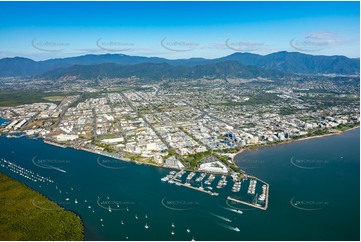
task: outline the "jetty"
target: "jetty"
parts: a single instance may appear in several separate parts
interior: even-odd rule
[[[213,196],[218,196],[219,194],[219,193],[208,191],[210,190],[206,190],[202,187],[196,187],[192,186],[189,184],[183,184],[180,180],[176,178],[179,174],[183,173],[183,170],[180,171],[173,176],[170,180],[171,181],[177,185],[182,186],[196,190],[202,192],[206,193]]]
[[[253,176],[248,175],[247,177],[250,178],[255,179],[265,184],[266,186],[266,190],[265,194],[266,196],[265,201],[265,205],[263,206],[257,203],[256,204],[250,203],[233,198],[229,196],[226,198],[229,200],[249,206],[263,210],[267,210],[268,206],[269,196],[269,184],[258,178]]]

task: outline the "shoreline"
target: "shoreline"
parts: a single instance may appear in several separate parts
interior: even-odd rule
[[[11,180],[20,184],[26,189],[33,193],[34,193],[43,198],[53,203],[60,208],[60,210],[64,211],[64,212],[68,213],[68,212],[74,215],[79,218],[81,226],[82,232],[83,241],[85,241],[85,230],[84,221],[81,215],[71,209],[69,209],[65,208],[62,204],[55,200],[42,193],[37,190],[36,190],[27,184],[22,182],[15,178],[10,175],[4,173],[0,171],[0,175],[1,175]],[[60,211],[57,209],[53,209],[58,211]]]
[[[238,152],[234,153],[218,153],[221,155],[226,156],[231,158],[231,162],[238,167],[236,164],[236,157],[243,152],[260,148],[275,146],[301,141],[325,137],[330,136],[339,135],[344,133],[355,129],[360,128],[360,125],[353,127],[343,131],[336,130],[336,133],[329,133],[321,135],[311,136],[298,139],[292,139],[283,141],[279,143],[271,143],[248,147],[242,147]],[[47,138],[39,137],[44,140],[42,141],[46,144],[54,146],[61,148],[71,148],[75,150],[80,150],[91,153],[125,162],[135,163],[137,165],[147,165],[159,168],[170,169],[177,169],[175,168],[165,167],[159,164],[131,160],[127,158],[117,157],[110,153],[109,154],[99,151],[92,150],[88,148],[84,147],[79,147],[69,146],[61,144],[45,139]],[[182,170],[188,171],[199,172],[187,169]],[[6,135],[6,133],[2,133],[1,135]],[[31,138],[30,136],[24,135],[27,137]],[[210,173],[214,174],[211,171]]]
[[[255,149],[268,147],[281,145],[285,144],[289,144],[295,142],[308,140],[320,138],[324,138],[325,137],[339,135],[352,130],[360,128],[360,125],[353,127],[343,131],[336,130],[338,131],[334,133],[327,133],[327,134],[311,136],[298,139],[294,139],[286,140],[282,142],[278,143],[273,143],[255,146],[253,147],[247,147],[243,149],[242,149],[233,156],[232,161],[235,165],[235,159],[237,156],[245,151],[253,150]]]

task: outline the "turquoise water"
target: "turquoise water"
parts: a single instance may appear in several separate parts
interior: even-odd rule
[[[8,123],[8,120],[3,119],[0,115],[0,126],[4,125]]]
[[[159,179],[168,174],[169,170],[119,161],[78,150],[67,148],[65,149],[44,144],[42,140],[32,140],[24,137],[15,139],[0,137],[0,159],[5,159],[41,176],[47,177],[55,182],[35,182],[25,178],[5,167],[0,166],[0,171],[22,182],[45,195],[62,206],[79,214],[84,222],[86,240],[189,240],[193,238],[197,240],[359,240],[359,199],[360,193],[359,181],[360,143],[359,128],[341,135],[303,141],[245,152],[237,156],[237,164],[248,173],[256,176],[270,184],[270,201],[268,210],[264,211],[226,202],[227,192],[217,197],[166,183],[162,183]],[[41,209],[48,209],[47,205],[37,201],[29,201],[29,206],[37,205]],[[243,214],[238,214],[228,209],[233,208],[243,208]],[[218,177],[211,185],[216,186]],[[226,189],[230,190],[230,181]],[[232,229],[238,227],[239,232]],[[146,223],[150,228],[145,228]]]

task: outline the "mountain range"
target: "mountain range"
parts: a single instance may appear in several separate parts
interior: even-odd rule
[[[76,77],[80,79],[92,79],[100,77],[117,78],[123,78],[136,77],[153,80],[160,80],[166,78],[210,78],[221,78],[234,77],[248,79],[260,77],[265,78],[283,78],[286,74],[277,70],[270,70],[255,66],[246,66],[234,61],[222,61],[224,62],[219,62],[193,66],[173,66],[167,63],[145,63],[130,65],[122,65],[111,63],[92,65],[76,65],[69,67],[57,69],[43,74],[42,77],[48,79],[58,79],[69,76]]]
[[[162,76],[175,77],[201,77],[205,76],[214,77],[223,77],[230,76],[248,78],[256,77],[257,75],[261,77],[281,77],[285,75],[292,74],[312,75],[317,74],[328,74],[359,75],[360,71],[360,58],[348,58],[344,56],[332,56],[312,55],[295,52],[289,52],[283,51],[265,55],[261,55],[249,53],[242,53],[238,52],[224,57],[213,59],[196,58],[172,60],[163,58],[153,57],[132,56],[120,54],[86,55],[74,57],[53,59],[42,61],[36,61],[26,58],[21,57],[7,58],[0,59],[0,77],[21,76],[40,76],[48,78],[59,78],[65,75],[75,75],[84,78],[93,78],[95,75],[100,76],[117,77],[141,76],[158,78]]]

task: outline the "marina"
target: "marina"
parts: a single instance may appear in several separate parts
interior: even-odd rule
[[[97,155],[71,149],[64,149],[46,145],[40,140],[31,140],[23,137],[18,139],[9,139],[1,136],[2,152],[1,158],[44,177],[49,177],[54,183],[33,182],[4,167],[0,166],[1,171],[43,194],[66,209],[74,211],[80,215],[85,223],[85,240],[146,240],[151,236],[158,240],[167,240],[190,241],[193,237],[198,240],[223,240],[225,233],[231,241],[250,240],[281,240],[280,233],[273,232],[285,225],[288,229],[283,234],[289,240],[298,239],[300,233],[308,229],[309,233],[304,235],[304,240],[341,240],[346,238],[339,233],[347,233],[348,240],[355,240],[359,230],[358,214],[354,212],[359,206],[357,201],[343,199],[356,190],[359,162],[359,154],[351,151],[359,146],[359,134],[357,130],[341,136],[330,137],[262,149],[242,154],[237,158],[239,163],[244,160],[263,160],[268,161],[248,164],[257,168],[247,169],[247,162],[238,164],[249,175],[240,177],[230,175],[226,176],[227,185],[220,189],[216,187],[223,176],[214,174],[215,178],[210,185],[205,184],[211,175],[209,172],[200,184],[195,181],[202,173],[197,172],[188,180],[190,185],[196,188],[203,186],[205,191],[209,185],[219,195],[215,196],[187,187],[166,182],[159,180],[168,175],[171,170],[138,165],[126,163],[130,168],[121,170],[107,169],[97,163]],[[327,173],[320,169],[315,173],[295,167],[290,163],[290,157],[301,160],[311,159],[303,154],[314,152],[320,155],[314,159],[329,160]],[[31,161],[35,155],[40,160],[48,160],[71,161],[60,165],[68,172],[64,173],[53,169],[46,169],[36,166]],[[305,220],[304,212],[292,206],[289,201],[293,198],[294,203],[301,207],[303,201],[314,200],[321,209],[316,212],[310,212]],[[255,195],[247,193],[251,179],[257,179]],[[328,185],[333,182],[336,184],[343,181],[350,185],[336,191],[333,186]],[[191,171],[186,171],[178,180],[185,184]],[[241,182],[240,192],[233,192],[232,189],[236,182]],[[256,197],[259,205],[268,209],[264,212],[259,206],[253,207],[252,201]],[[317,221],[318,227],[309,228],[309,220]],[[333,210],[330,204],[344,207],[343,211]],[[272,191],[283,191],[270,194],[268,187],[263,181],[272,186]],[[317,183],[324,188],[322,193],[313,185]],[[329,226],[337,225],[339,231],[330,231]],[[265,229],[264,233],[257,233],[259,226]],[[344,138],[354,133],[355,139]],[[97,204],[98,197],[105,198],[99,201],[103,208]],[[267,196],[262,204],[263,190]],[[321,147],[339,147],[332,150]],[[180,171],[172,171],[173,177]],[[316,149],[314,143],[321,144]],[[345,160],[349,163],[345,169]],[[304,179],[306,172],[309,179]],[[224,218],[232,221],[227,223]],[[348,173],[351,176],[341,176]],[[261,180],[254,177],[263,177]],[[175,227],[170,227],[173,222]],[[279,174],[283,174],[281,180]],[[149,228],[145,228],[146,222]]]
[[[231,177],[233,184],[231,189],[232,193],[236,194],[240,197],[249,198],[250,195],[253,201],[247,201],[247,199],[235,198],[227,195],[227,200],[228,200],[264,210],[267,210],[268,206],[269,185],[256,177],[244,174],[242,180],[239,180],[238,175],[232,173]],[[213,196],[219,196],[221,192],[226,194],[227,190],[223,191],[226,186],[227,186],[228,182],[227,180],[228,176],[224,175],[220,176],[221,175],[210,174],[208,178],[204,183],[208,185],[205,188],[203,185],[203,181],[208,174],[204,173],[190,172],[186,177],[185,181],[181,179],[186,172],[187,171],[181,170],[177,172],[173,170],[168,173],[165,177],[161,178],[161,181],[192,189],[198,191],[206,193]],[[246,193],[241,193],[241,187],[242,181],[246,181],[249,180],[249,184]],[[215,188],[210,185],[217,177],[220,178]],[[261,195],[256,194],[256,188],[261,185],[262,191]],[[192,180],[194,177],[198,177],[194,181]],[[217,189],[217,191],[213,191],[213,189]]]
[[[161,180],[165,182],[166,181],[171,184],[173,184],[173,183],[179,186],[182,186],[199,191],[209,194],[213,196],[217,196],[220,195],[216,192],[212,192],[208,190],[205,190],[202,185],[199,187],[192,186],[189,182],[188,182],[190,178],[188,177],[192,177],[196,174],[194,172],[190,173],[187,177],[187,182],[185,183],[181,183],[183,182],[179,179],[183,176],[182,175],[186,173],[184,170],[182,170],[177,173],[174,171],[170,171],[168,175],[165,177],[161,178]],[[206,175],[205,173],[202,173],[198,179],[197,178],[198,182],[201,182]]]
[[[254,195],[256,190],[257,182],[258,181],[259,183],[263,183],[262,188],[262,194],[259,196],[255,195],[251,202],[249,202],[234,198],[230,196],[227,197],[227,200],[253,207],[259,209],[263,210],[267,210],[268,206],[269,188],[269,184],[256,177],[248,175],[246,179],[250,178],[250,183],[247,192],[249,194]]]

